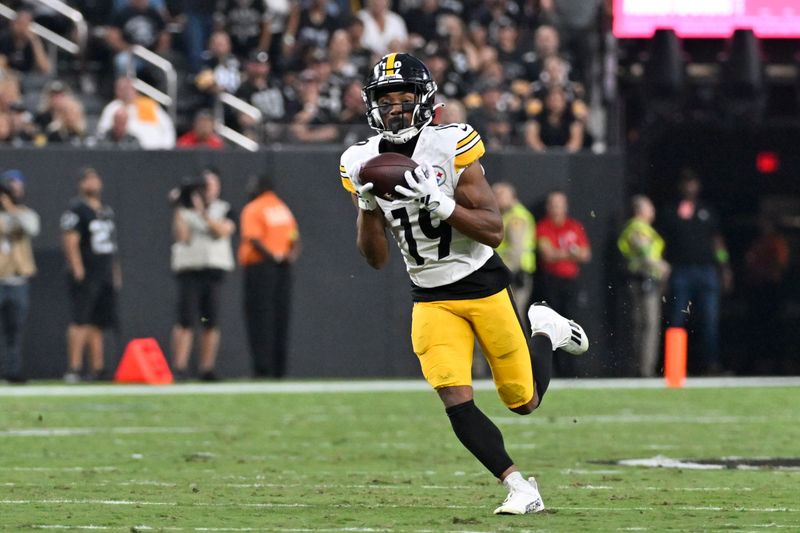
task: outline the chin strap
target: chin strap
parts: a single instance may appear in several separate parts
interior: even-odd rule
[[[388,131],[382,131],[381,133],[384,139],[393,144],[402,144],[411,140],[414,136],[418,134],[421,128],[412,127],[405,128],[395,133]]]

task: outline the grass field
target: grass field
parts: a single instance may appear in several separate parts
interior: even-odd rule
[[[0,397],[0,530],[93,529],[108,531],[555,531],[800,531],[800,469],[702,470],[621,466],[601,462],[658,456],[687,459],[723,457],[800,457],[800,388],[762,388],[550,390],[541,410],[525,418],[506,412],[493,392],[478,392],[476,401],[502,428],[509,452],[527,474],[536,474],[548,511],[516,518],[490,514],[506,493],[456,441],[435,395],[431,392],[215,394],[72,397]]]

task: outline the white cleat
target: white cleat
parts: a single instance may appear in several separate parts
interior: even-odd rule
[[[528,316],[531,324],[532,334],[544,333],[550,338],[554,349],[560,348],[573,355],[581,355],[587,351],[589,346],[588,338],[582,327],[577,323],[562,316],[544,302],[534,303],[529,309]]]
[[[501,506],[494,510],[494,514],[511,514],[516,515],[536,513],[545,510],[544,503],[538,490],[538,486],[533,476],[526,480],[520,476],[514,479],[503,481],[509,490],[508,495]]]

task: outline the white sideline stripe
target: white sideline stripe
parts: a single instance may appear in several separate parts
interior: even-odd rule
[[[373,490],[377,489],[392,490],[418,489],[429,490],[449,490],[474,489],[475,485],[436,485],[426,484],[422,485],[402,484],[351,484],[299,483],[228,483],[216,484],[205,484],[211,487],[221,487],[235,489],[273,488],[305,487],[319,489],[360,489]],[[749,487],[671,487],[646,486],[638,488],[642,490],[664,492],[751,492],[756,489]],[[147,480],[130,480],[110,483],[106,482],[94,483],[93,486],[147,486],[178,487],[176,483],[163,482]],[[586,484],[584,485],[561,485],[556,488],[562,490],[628,490],[623,487]],[[24,483],[4,482],[0,486],[14,487],[40,486],[36,483]],[[58,484],[64,486],[78,486],[77,482]],[[87,485],[84,481],[80,485]]]
[[[336,503],[326,504],[274,503],[269,502],[259,503],[200,503],[196,502],[180,506],[191,507],[203,507],[222,508],[226,507],[263,508],[340,508],[412,508],[447,509],[474,509],[474,506],[460,505],[426,505],[417,503],[405,505],[393,504],[340,504]],[[0,500],[0,505],[57,504],[82,505],[131,505],[164,506],[175,507],[180,505],[176,502],[163,502],[120,500],[104,500],[84,499],[80,500],[60,499],[44,499],[40,500]],[[701,506],[670,506],[670,509],[685,511],[736,512],[764,512],[787,513],[800,513],[800,508],[773,507],[761,508],[739,507]],[[645,506],[622,507],[556,507],[552,508],[562,511],[595,511],[610,512],[633,511],[653,511],[664,508]]]
[[[161,526],[153,527],[142,525],[131,528],[137,531],[264,531],[264,527],[189,527]],[[357,532],[361,531],[365,532],[380,531],[393,531],[390,529],[380,529],[369,527],[313,528],[315,529],[299,528],[276,528],[270,527],[270,531],[294,532],[315,531],[352,531]],[[70,526],[62,524],[37,524],[24,527],[34,529],[82,529],[101,530],[128,529],[122,526],[97,526],[93,525],[79,526]]]
[[[664,487],[648,486],[638,488],[639,490],[671,492],[751,492],[755,489],[749,487],[672,487],[674,488]],[[587,485],[561,485],[556,488],[563,490],[572,490],[576,489],[585,490],[628,490],[628,488],[611,486],[585,484]]]
[[[214,431],[209,429],[186,427],[72,427],[63,427],[61,428],[17,428],[5,430],[0,430],[0,437],[40,437],[73,436],[91,435],[103,433],[130,434],[171,433],[197,433],[205,431]]]
[[[740,416],[734,415],[712,416],[642,414],[627,414],[595,415],[578,415],[540,418],[520,417],[510,417],[502,416],[493,418],[494,422],[510,425],[549,425],[556,424],[560,425],[587,424],[625,424],[658,423],[701,424],[734,424],[754,422],[765,422],[778,420],[783,421],[800,421],[800,412],[795,416],[790,415],[778,417],[758,416]]]
[[[410,392],[415,391],[430,391],[430,386],[423,380],[386,380],[318,381],[250,382],[233,381],[223,383],[205,384],[197,383],[160,386],[136,385],[97,385],[93,384],[63,385],[36,385],[0,388],[0,397],[106,396],[170,395],[223,394],[324,393]],[[611,378],[607,379],[553,379],[550,389],[665,389],[664,381],[659,378]],[[687,378],[686,388],[772,387],[800,387],[800,377],[754,377],[750,378]],[[495,390],[492,380],[476,380],[473,385],[476,390]]]
[[[85,471],[108,472],[118,471],[120,469],[115,466],[100,466],[82,467],[78,466],[68,467],[14,467],[0,466],[0,470],[25,471],[47,472],[52,471],[60,471],[64,472],[68,471],[81,472]]]

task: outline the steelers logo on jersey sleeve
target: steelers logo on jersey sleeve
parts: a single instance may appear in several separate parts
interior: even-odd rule
[[[437,183],[437,186],[441,187],[445,182],[447,177],[446,170],[442,166],[435,165],[433,168]]]

